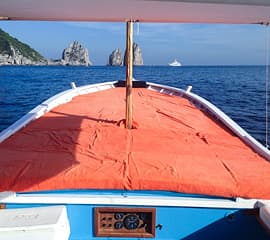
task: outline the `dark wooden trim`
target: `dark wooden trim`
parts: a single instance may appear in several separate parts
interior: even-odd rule
[[[134,88],[147,88],[149,85],[145,83],[147,82],[143,81],[133,81],[132,86]],[[126,87],[126,81],[120,80],[113,85],[116,87],[124,87],[122,88]]]

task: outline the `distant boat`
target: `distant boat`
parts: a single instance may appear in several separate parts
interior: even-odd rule
[[[182,66],[182,64],[175,59],[173,62],[169,63],[169,66],[174,66],[175,67]]]

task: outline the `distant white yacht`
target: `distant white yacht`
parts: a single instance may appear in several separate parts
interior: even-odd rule
[[[182,66],[182,64],[175,59],[173,62],[169,63],[169,66],[174,66],[175,67]]]

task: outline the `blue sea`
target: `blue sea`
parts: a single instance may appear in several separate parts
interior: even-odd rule
[[[185,89],[189,85],[193,86],[192,91],[210,101],[222,110],[258,140],[265,144],[266,99],[265,90],[266,85],[265,80],[265,73],[266,71],[264,66],[205,66],[199,67],[195,66],[185,67],[149,66],[134,67],[134,79],[163,84]],[[121,80],[125,79],[125,67],[94,66],[90,67],[22,66],[0,66],[0,132],[4,129],[17,120],[37,105],[51,96],[59,92],[70,88],[70,82],[75,82],[77,86],[116,80]]]

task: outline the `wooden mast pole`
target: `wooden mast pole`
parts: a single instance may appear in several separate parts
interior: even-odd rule
[[[126,38],[126,122],[126,128],[131,130],[132,126],[132,100],[132,89],[133,69],[133,23],[131,20],[127,21]]]

